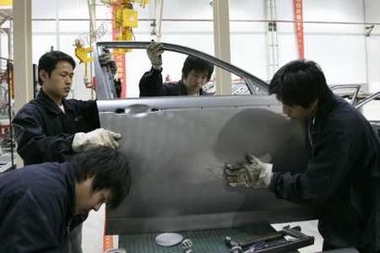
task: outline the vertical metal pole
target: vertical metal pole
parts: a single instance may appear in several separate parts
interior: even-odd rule
[[[13,115],[12,114],[12,96],[11,85],[9,84],[13,83],[13,77],[14,79],[13,70],[14,70],[11,61],[8,59],[6,63],[6,72],[7,74],[6,81],[8,84],[8,107],[9,127],[9,133],[10,143],[11,163],[11,168],[14,169],[16,168],[15,164],[14,153],[15,155],[14,144],[13,129],[11,124]]]
[[[32,67],[32,33],[31,4],[32,0],[28,1],[22,0],[13,0],[14,44],[14,69],[15,103],[15,110],[19,109],[26,103],[34,97]],[[21,166],[22,162],[19,158],[16,163]]]
[[[156,31],[156,35],[157,41],[160,41],[161,39],[161,26],[162,20],[163,8],[163,4],[164,0],[156,0],[155,3],[155,22],[156,28],[155,26]]]
[[[304,59],[304,38],[303,19],[303,0],[293,0],[294,16],[295,22],[296,34],[298,49],[299,59]]]
[[[276,9],[276,5],[275,0],[268,0],[266,1],[267,5],[267,19],[270,20],[267,25],[267,34],[268,56],[268,78],[267,78],[269,81],[277,70],[278,66],[278,47],[277,36]]]
[[[59,33],[60,35],[59,16],[59,10],[60,0],[57,1],[56,14],[55,22],[56,28],[56,48],[50,48],[56,50],[60,50],[60,40]]]
[[[14,31],[13,26],[13,20],[8,21],[10,22],[10,27],[7,33],[8,39],[8,58],[12,58],[13,54],[13,39],[14,39],[13,35]]]
[[[34,94],[33,90],[32,65],[32,42],[31,13],[31,1],[19,0],[13,0],[14,26],[14,71],[15,93],[15,109],[18,110],[27,102],[32,99]]]
[[[369,92],[370,90],[371,75],[370,56],[369,57],[370,48],[369,48],[371,44],[370,43],[371,38],[366,36],[364,36],[365,44],[365,62],[366,80],[365,87],[361,87],[362,89],[362,91]],[[366,1],[364,0],[362,0],[363,16],[363,22],[366,23],[367,21],[367,10]],[[364,26],[364,31],[365,29],[365,24]]]
[[[91,46],[95,45],[97,39],[96,34],[96,0],[88,0],[89,16],[89,20],[90,24],[89,25],[90,32],[89,41],[89,45],[87,46]],[[87,63],[84,64],[88,64],[89,69],[88,70],[88,75],[91,79],[93,75],[93,64]],[[95,94],[93,89],[90,89],[91,98],[94,98]],[[93,80],[89,80],[90,82]]]
[[[214,34],[214,38],[215,56],[218,58],[230,63],[231,62],[230,49],[230,44],[229,5],[229,0],[215,0],[212,2],[213,8]],[[216,80],[216,93],[219,95],[227,95],[231,94],[231,74],[223,70],[216,68],[215,72]]]

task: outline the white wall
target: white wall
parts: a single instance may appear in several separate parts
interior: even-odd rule
[[[304,8],[305,58],[318,62],[324,71],[330,84],[369,84],[371,91],[380,90],[380,51],[379,24],[375,28],[370,37],[366,37],[364,32],[365,28],[364,22],[379,22],[380,1],[374,0],[321,0],[317,1],[309,0],[304,0]],[[41,0],[33,0],[33,57],[34,62],[53,45],[55,49],[62,50],[74,56],[73,41],[78,37],[85,37],[89,29],[89,21],[80,19],[89,19],[86,1],[66,0],[47,1]],[[239,0],[230,2],[231,34],[231,62],[265,80],[271,79],[268,67],[267,25],[263,21],[267,19],[266,14],[266,1]],[[161,41],[179,44],[191,47],[214,55],[213,41],[212,7],[207,0],[180,1],[174,0],[165,0],[164,4]],[[297,51],[296,38],[294,30],[293,17],[292,0],[277,0],[278,54],[279,67],[289,61],[297,58]],[[134,55],[127,54],[128,76],[128,96],[138,96],[138,81],[143,72],[149,68],[144,52]],[[154,0],[144,9],[137,5],[134,6],[139,12],[139,27],[134,30],[136,40],[146,41],[156,37],[150,35],[151,28],[149,19],[154,18]],[[90,98],[94,95],[83,85],[84,68],[82,64],[77,66],[72,96],[79,98]],[[179,78],[183,57],[172,57],[164,54],[164,74],[169,73],[171,77]],[[111,23],[103,20],[97,22],[97,27],[104,25],[106,34],[98,40],[111,40]],[[97,15],[98,19],[110,19],[111,15],[109,9],[103,6],[97,6]]]
[[[371,91],[380,91],[380,0],[304,0],[304,12],[305,54],[306,58],[318,62],[323,69],[330,84],[351,84],[368,83]],[[69,0],[32,0],[33,32],[33,62],[36,63],[41,55],[50,50],[51,45],[55,49],[64,51],[74,57],[74,40],[78,37],[85,38],[89,30],[87,1]],[[268,69],[268,56],[266,14],[266,0],[230,0],[231,33],[231,62],[265,80],[271,79]],[[164,5],[161,41],[188,46],[214,55],[213,39],[212,8],[207,0],[164,0]],[[279,66],[298,57],[294,26],[292,22],[293,18],[292,0],[276,0],[277,14]],[[127,95],[134,97],[138,96],[138,82],[143,72],[149,69],[145,52],[136,52],[127,54],[126,63],[128,67],[127,80]],[[92,214],[84,227],[93,226],[93,230],[85,230],[84,239],[86,246],[86,252],[100,252],[102,241],[103,223],[97,223],[105,217],[103,211],[96,215]],[[154,18],[154,1],[152,0],[145,10],[136,5],[141,20],[138,28],[134,29],[136,40],[148,41],[153,38],[150,34],[150,22],[145,20]],[[76,69],[72,97],[83,99],[93,98],[94,94],[83,85],[84,67],[81,63]],[[175,79],[180,79],[180,72],[184,58],[165,53],[163,57],[164,63],[164,75],[169,74]],[[111,40],[111,23],[103,20],[97,22],[97,27],[104,26],[105,35],[98,40]],[[110,9],[98,5],[97,14],[98,19],[111,19]],[[370,37],[365,36],[363,22],[373,22],[377,23]],[[87,231],[98,231],[95,235]]]
[[[371,23],[377,23],[371,33],[370,36],[366,37],[367,47],[368,72],[368,79],[369,87],[370,91],[374,92],[380,90],[380,32],[380,14],[379,16],[380,8],[380,1],[376,0],[365,0],[366,4],[365,13],[366,22]]]
[[[326,77],[329,83],[334,84],[367,83],[366,71],[367,67],[366,62],[366,51],[365,36],[363,36],[363,25],[341,24],[307,24],[304,29],[306,34],[305,39],[306,50],[305,57],[317,61],[325,71]],[[305,20],[310,21],[319,21],[344,22],[352,23],[353,22],[363,22],[363,8],[362,1],[353,1],[337,0],[333,1],[323,0],[318,2],[309,0],[304,2],[305,10],[304,12]]]

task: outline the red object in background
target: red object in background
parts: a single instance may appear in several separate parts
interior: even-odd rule
[[[121,83],[121,94],[120,98],[126,98],[127,94],[126,89],[127,89],[126,72],[126,60],[125,53],[119,53],[121,54],[114,55],[115,63],[116,61],[117,71],[117,77],[115,78],[119,78]],[[112,7],[112,38],[113,40],[117,40],[117,31],[115,25],[116,10],[118,7],[114,5]]]
[[[0,138],[2,139],[6,138],[7,134],[8,135],[10,131],[10,125],[9,121],[3,121],[5,122],[0,122]]]
[[[303,4],[302,0],[293,0],[294,13],[295,19],[295,25],[297,40],[299,59],[304,59],[304,39],[303,20]]]
[[[126,70],[125,72],[126,60],[125,53],[114,56],[117,68],[117,78],[119,78],[121,83],[121,94],[120,98],[126,98],[126,86],[127,88],[126,81]]]

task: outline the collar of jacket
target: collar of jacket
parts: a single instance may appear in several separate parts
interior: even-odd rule
[[[179,82],[178,80],[177,86],[178,84],[179,94],[180,95],[188,95],[187,92],[186,88],[182,80],[180,80]]]
[[[179,85],[180,93],[180,95],[188,95],[187,90],[182,80],[181,80],[179,81],[178,81],[177,85]],[[199,94],[200,96],[205,95],[207,95],[207,93],[202,90],[204,89],[200,88],[199,90]]]
[[[68,204],[68,213],[70,217],[74,216],[75,214],[75,200],[76,202],[75,187],[76,180],[75,173],[75,167],[73,163],[71,162],[65,162],[59,165],[61,166],[63,171],[67,171],[66,178],[67,176],[67,180],[66,181],[68,185],[67,186],[69,199]]]
[[[317,110],[314,119],[315,117],[315,124],[321,123],[320,122],[324,119],[326,119],[331,111],[339,102],[340,99],[341,101],[341,98],[337,96],[330,91],[329,93],[324,100],[319,101]]]
[[[55,102],[41,89],[40,89],[35,100],[43,106],[50,112],[54,114],[62,114],[63,112]],[[64,99],[62,99],[62,103],[65,109],[65,111],[72,111],[73,109],[71,105],[68,100]]]
[[[69,232],[76,226],[84,221],[88,217],[88,213],[78,214],[75,213],[76,203],[76,191],[75,189],[77,180],[75,174],[75,165],[71,162],[65,162],[60,164],[61,167],[63,171],[67,171],[66,178],[69,200],[68,199],[67,219],[68,222],[67,227],[68,232]]]

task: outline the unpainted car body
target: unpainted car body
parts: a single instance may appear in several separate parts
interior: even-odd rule
[[[278,199],[267,189],[228,188],[223,178],[223,170],[225,163],[243,162],[246,152],[253,153],[266,162],[287,163],[292,169],[292,173],[302,172],[306,165],[309,152],[305,144],[305,128],[298,122],[289,120],[282,113],[281,104],[272,96],[267,95],[267,83],[247,72],[204,53],[192,49],[171,44],[163,43],[165,49],[192,55],[212,62],[217,66],[233,73],[245,82],[252,95],[237,96],[177,97],[165,97],[116,99],[108,70],[95,61],[96,76],[98,80],[98,103],[102,127],[121,133],[120,149],[128,155],[131,163],[133,183],[130,194],[117,210],[107,212],[107,234],[129,234],[203,229],[239,226],[255,223],[289,222],[314,218],[314,213],[306,207]],[[145,49],[149,42],[99,42],[97,46],[97,54],[101,53],[102,48],[130,48]]]

